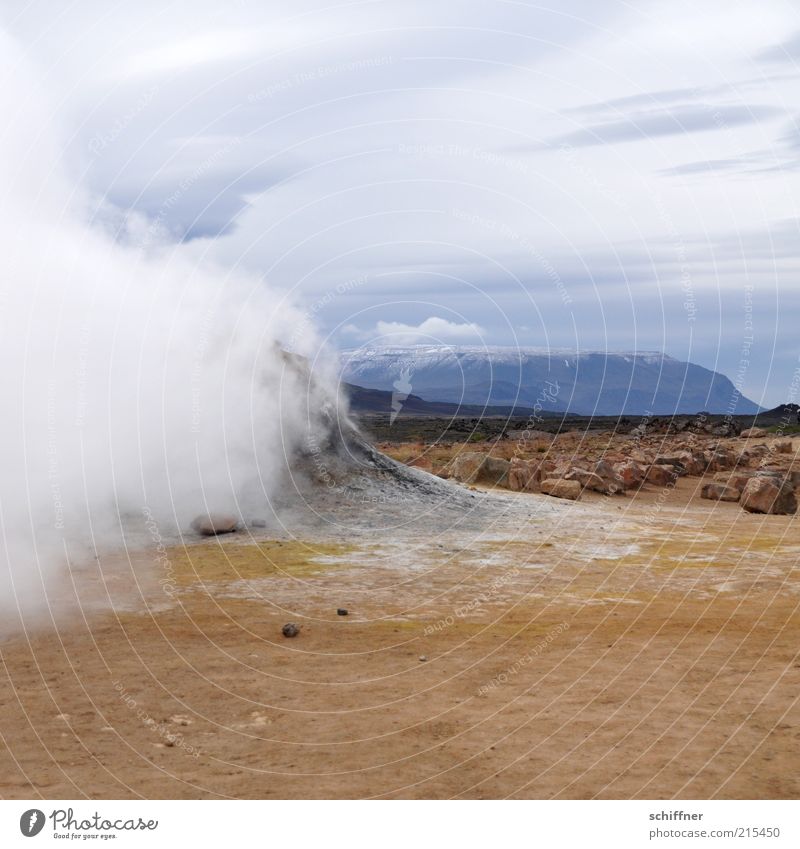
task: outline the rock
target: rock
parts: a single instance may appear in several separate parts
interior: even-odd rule
[[[722,471],[733,468],[736,463],[736,458],[732,451],[717,447],[703,452],[703,457],[704,463],[707,469],[712,472]]]
[[[757,475],[750,478],[744,488],[741,495],[741,506],[748,512],[755,513],[789,515],[795,514],[797,509],[797,502],[791,485],[779,477],[770,475]]]
[[[239,522],[237,518],[228,514],[221,514],[211,513],[207,515],[201,515],[195,518],[191,524],[192,529],[204,536],[210,536],[235,532],[239,526]]]
[[[594,473],[603,479],[609,486],[610,491],[613,485],[614,491],[620,491],[624,490],[624,484],[621,477],[617,473],[614,468],[608,460],[600,460],[595,464]]]
[[[465,483],[471,483],[478,469],[482,464],[486,455],[480,452],[465,452],[459,454],[452,462],[450,469],[451,476],[456,480]]]
[[[340,616],[347,616],[349,612],[347,609],[339,608],[337,610],[337,615]]]
[[[419,661],[422,662],[427,662],[428,657],[424,655],[420,655],[419,657]]]
[[[679,475],[687,474],[690,475],[702,475],[706,468],[707,462],[702,452],[695,452],[687,449],[668,455],[660,455],[655,459],[655,463],[659,465],[672,465]]]
[[[740,495],[740,491],[732,486],[728,486],[722,483],[716,482],[705,484],[701,490],[701,498],[711,500],[734,502],[739,501]]]
[[[615,473],[621,478],[623,485],[626,490],[637,488],[644,482],[646,473],[645,468],[639,464],[633,461],[627,461],[614,467]]]
[[[730,487],[734,488],[741,494],[747,482],[753,475],[753,473],[744,471],[742,472],[736,472],[720,473],[715,475],[715,480],[721,482]]]
[[[576,480],[566,480],[562,479],[548,478],[541,483],[541,491],[546,494],[555,497],[576,500],[580,499],[581,490],[581,486]]]
[[[283,626],[282,631],[283,636],[287,638],[291,638],[295,637],[299,634],[300,630],[300,626],[294,623],[288,623]]]
[[[451,465],[450,471],[453,478],[467,484],[483,483],[491,485],[503,486],[507,484],[510,465],[508,461],[499,458],[495,458],[480,452],[466,452],[458,455]]]
[[[580,484],[582,489],[587,489],[604,494],[613,494],[619,491],[620,487],[615,483],[604,479],[596,473],[577,467],[573,467],[565,476],[565,480],[575,480]]]
[[[476,482],[484,483],[495,486],[506,486],[508,481],[508,473],[510,466],[509,461],[499,458],[487,456],[484,462],[479,468],[477,474]]]
[[[767,436],[767,432],[765,429],[757,427],[752,427],[741,431],[740,436],[742,438],[759,438]]]
[[[687,475],[701,475],[705,472],[707,465],[707,460],[702,451],[695,451],[688,449],[680,452],[676,455],[679,463],[685,470]]]
[[[653,464],[647,469],[646,476],[646,481],[657,486],[667,486],[673,484],[678,476],[673,465],[667,465]]]
[[[788,454],[793,453],[793,444],[791,440],[780,440],[773,443],[772,447],[777,453]]]
[[[510,462],[507,479],[508,488],[514,491],[521,491],[534,492],[539,491],[542,473],[541,466],[535,461],[527,461],[520,458],[514,457]]]
[[[265,528],[267,524],[265,519],[256,518],[251,520],[248,524],[250,528]]]

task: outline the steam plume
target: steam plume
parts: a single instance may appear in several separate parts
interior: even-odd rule
[[[63,170],[51,112],[20,52],[5,34],[0,34],[0,98],[6,127],[0,139],[2,278],[0,282],[0,392],[4,410],[0,425],[0,612],[34,610],[46,587],[68,559],[124,541],[125,516],[153,515],[164,530],[186,528],[193,516],[206,510],[236,510],[245,489],[267,500],[295,444],[308,426],[308,383],[281,355],[279,340],[291,334],[294,351],[308,354],[316,344],[308,331],[301,340],[294,329],[308,326],[296,309],[257,278],[196,266],[174,249],[135,246],[86,223],[87,199]]]

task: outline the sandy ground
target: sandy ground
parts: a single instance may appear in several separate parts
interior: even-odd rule
[[[529,494],[495,493],[487,497],[496,509],[491,521],[439,529],[419,515],[402,530],[285,540],[237,536],[170,550],[167,561],[151,552],[105,559],[74,577],[81,610],[2,641],[0,791],[4,798],[232,797],[796,798],[800,796],[800,615],[799,518],[747,515],[736,505],[699,500],[697,478],[681,480],[673,491],[646,490],[634,498],[592,496],[576,504]],[[285,639],[280,627],[291,620],[302,626],[298,638]]]

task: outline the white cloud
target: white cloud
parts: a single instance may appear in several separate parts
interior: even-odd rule
[[[475,323],[457,323],[435,316],[431,316],[416,325],[394,322],[378,321],[373,329],[364,331],[351,324],[343,328],[343,333],[355,336],[375,344],[392,345],[465,343],[479,343],[485,333],[484,329]]]

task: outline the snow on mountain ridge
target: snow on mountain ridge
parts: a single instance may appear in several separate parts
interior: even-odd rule
[[[672,357],[659,351],[626,351],[580,350],[565,348],[494,346],[422,345],[393,346],[383,346],[363,347],[341,350],[340,357],[348,362],[369,360],[384,357],[396,358],[406,356],[412,358],[417,362],[434,363],[454,356],[478,357],[500,363],[512,364],[522,362],[528,357],[569,358],[580,358],[591,356],[634,358],[650,364],[658,363],[662,361],[679,362]]]

